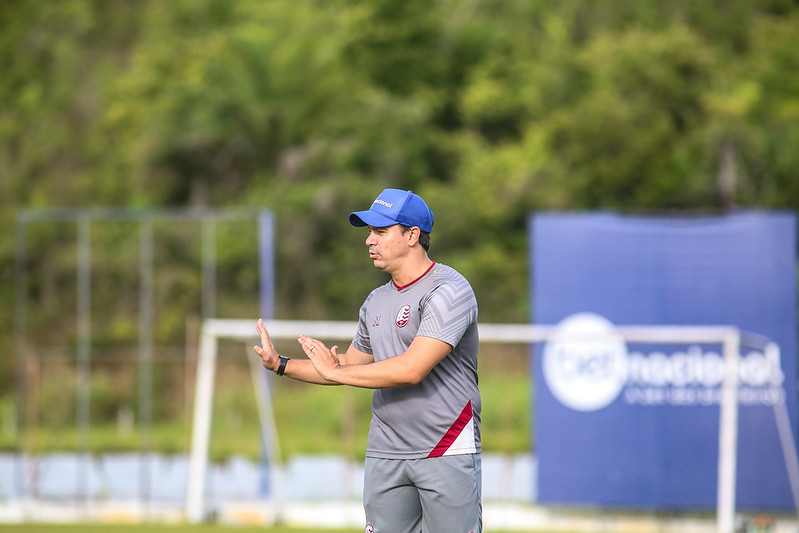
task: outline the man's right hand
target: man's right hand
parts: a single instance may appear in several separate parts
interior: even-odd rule
[[[262,319],[259,319],[256,324],[256,328],[261,340],[261,346],[254,346],[254,350],[261,358],[263,366],[267,369],[273,371],[277,371],[280,362],[278,354],[269,336]]]

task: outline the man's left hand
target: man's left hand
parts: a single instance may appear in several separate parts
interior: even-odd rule
[[[319,375],[329,381],[335,382],[334,375],[336,369],[340,367],[339,357],[337,351],[338,347],[334,345],[331,349],[328,349],[324,343],[318,340],[301,334],[298,338],[299,343],[312,362]]]

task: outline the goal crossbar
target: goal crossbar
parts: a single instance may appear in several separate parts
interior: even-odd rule
[[[629,343],[721,344],[726,369],[721,393],[717,497],[717,528],[720,533],[734,533],[738,418],[738,357],[741,346],[763,346],[770,341],[763,336],[744,332],[734,326],[615,326],[613,331]],[[198,360],[186,502],[186,518],[193,523],[202,522],[206,516],[204,497],[210,435],[217,347],[218,339],[233,339],[245,342],[258,342],[254,320],[220,319],[205,319],[202,326]],[[313,321],[265,320],[265,325],[272,339],[290,339],[302,334],[325,340],[352,340],[357,328],[357,323],[344,321]],[[478,324],[480,342],[531,344],[545,342],[556,334],[563,335],[557,326],[527,324]],[[796,464],[796,451],[792,433],[782,441],[787,464]],[[795,500],[799,501],[799,487],[794,486],[794,476],[790,475]],[[780,421],[778,415],[778,425],[784,426],[786,421]]]

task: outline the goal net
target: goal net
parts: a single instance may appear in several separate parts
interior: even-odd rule
[[[733,533],[735,524],[738,414],[739,362],[742,347],[747,346],[762,350],[778,350],[777,346],[761,336],[747,333],[730,326],[615,326],[609,339],[607,332],[591,333],[569,333],[556,326],[513,324],[479,324],[480,343],[547,343],[551,346],[560,343],[582,343],[586,346],[601,345],[620,339],[625,343],[650,344],[713,344],[721,346],[724,364],[724,375],[720,398],[716,508],[717,529],[721,533]],[[251,344],[258,341],[254,320],[206,319],[202,328],[198,361],[186,500],[186,512],[188,520],[195,523],[203,521],[207,517],[205,495],[218,341],[222,339],[233,339]],[[273,339],[292,339],[300,333],[327,341],[352,340],[357,327],[356,322],[266,320],[265,324]],[[261,379],[263,370],[257,357],[250,357],[252,374],[258,402],[261,430],[270,467],[280,461],[280,454],[272,407],[269,380]],[[799,510],[799,463],[784,392],[781,388],[775,396],[781,399],[774,403],[774,415],[794,500]],[[272,498],[279,497],[282,481],[272,478]],[[273,476],[276,469],[270,468]]]

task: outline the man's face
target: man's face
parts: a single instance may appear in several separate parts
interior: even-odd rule
[[[369,256],[374,262],[374,266],[379,269],[391,273],[396,269],[400,262],[410,250],[408,243],[408,232],[403,233],[401,226],[397,224],[392,226],[384,227],[378,227],[368,226],[369,232],[366,243],[369,248]]]

